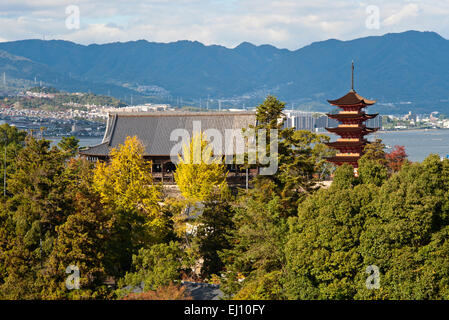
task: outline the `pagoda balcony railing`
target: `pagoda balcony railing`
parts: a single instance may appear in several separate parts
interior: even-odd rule
[[[336,114],[354,114],[358,115],[359,114],[364,114],[358,111],[341,111],[338,113]]]
[[[352,128],[353,127],[363,127],[359,124],[348,124],[342,123],[337,127],[343,128],[348,127]]]
[[[327,113],[331,115],[346,114],[356,115],[360,114],[362,115],[366,112],[362,111],[354,110],[349,111],[341,110],[333,110]]]
[[[339,142],[363,142],[365,141],[358,138],[340,138],[336,140]]]
[[[339,157],[359,157],[360,155],[360,153],[338,153],[334,156]]]

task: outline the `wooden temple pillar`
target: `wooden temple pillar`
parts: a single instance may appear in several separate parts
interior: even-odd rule
[[[163,185],[164,183],[164,163],[165,162],[161,161],[161,181]]]

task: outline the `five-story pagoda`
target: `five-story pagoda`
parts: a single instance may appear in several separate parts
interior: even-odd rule
[[[327,100],[330,104],[338,107],[342,110],[335,114],[326,114],[330,118],[338,120],[340,124],[334,128],[326,128],[327,131],[337,134],[341,137],[334,142],[327,143],[328,146],[340,151],[333,157],[328,158],[327,160],[337,165],[341,165],[347,163],[353,166],[355,176],[358,176],[358,161],[363,154],[364,146],[370,142],[364,137],[368,134],[376,131],[380,128],[367,128],[364,122],[369,119],[375,118],[378,114],[366,114],[364,108],[373,104],[377,101],[365,99],[354,91],[354,65],[352,62],[352,81],[351,90],[344,96],[335,100]]]

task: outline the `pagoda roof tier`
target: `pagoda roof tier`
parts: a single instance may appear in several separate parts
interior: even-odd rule
[[[352,148],[357,147],[361,147],[367,144],[369,142],[366,140],[363,140],[359,141],[342,141],[328,142],[324,144],[326,145],[333,148],[340,148],[347,147]]]
[[[377,101],[373,100],[369,100],[363,97],[358,94],[353,90],[349,92],[344,96],[338,99],[334,100],[326,100],[331,104],[337,106],[352,106],[361,105],[365,106],[368,105],[372,105]]]
[[[345,126],[347,127],[338,126],[340,127],[330,128],[324,128],[328,131],[339,135],[347,133],[351,133],[363,135],[375,132],[381,128],[377,127],[375,128],[363,127],[358,127],[360,126],[353,127]]]
[[[327,157],[326,160],[337,164],[340,163],[353,163],[357,164],[357,163],[360,158],[360,156],[335,156],[331,157]]]
[[[339,113],[335,114],[326,114],[328,117],[333,119],[340,120],[346,120],[359,119],[364,121],[370,119],[375,118],[378,114],[379,113],[374,114],[356,113]]]

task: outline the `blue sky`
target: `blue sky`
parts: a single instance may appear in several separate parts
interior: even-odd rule
[[[280,48],[297,49],[312,42],[334,38],[345,40],[372,35],[377,35],[408,30],[434,31],[449,39],[449,0],[380,0],[376,1],[340,0],[272,0],[132,0],[126,1],[104,0],[0,0],[0,41],[6,41],[35,38],[56,39],[64,39],[84,44],[145,39],[149,41],[166,42],[181,40],[196,40],[206,44],[219,44],[228,47],[234,47],[244,41],[256,44],[271,44]],[[74,17],[66,13],[67,6],[76,6],[79,10],[79,29],[65,22]]]

